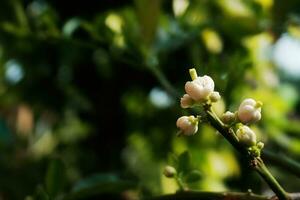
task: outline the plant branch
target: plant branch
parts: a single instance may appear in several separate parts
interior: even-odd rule
[[[250,162],[254,162],[256,163],[252,163],[254,168],[266,182],[274,192],[280,200],[283,199],[291,199],[288,194],[281,186],[270,172],[265,165],[263,161],[260,157],[256,157],[254,160],[250,160]]]
[[[204,105],[204,109],[207,115],[209,121],[211,125],[223,135],[231,144],[236,150],[246,157],[249,164],[252,168],[256,170],[259,174],[266,182],[274,192],[280,200],[286,200],[291,199],[288,194],[280,185],[277,181],[272,175],[267,168],[260,157],[257,157],[251,154],[245,147],[241,145],[230,128],[227,128],[222,122],[214,113],[211,109],[211,105]]]
[[[230,200],[228,199],[237,200],[270,200],[270,198],[265,196],[259,195],[254,194],[250,192],[248,193],[228,192],[207,192],[187,191],[181,191],[174,194],[163,195],[158,197],[146,198],[148,200]]]
[[[147,65],[148,68],[156,78],[159,82],[171,96],[175,99],[179,99],[180,97],[179,93],[177,91],[171,84],[167,79],[163,73],[161,71],[157,65]]]
[[[174,194],[161,195],[163,196],[149,197],[143,198],[141,199],[150,200],[278,200],[278,196],[269,197],[262,195],[255,194],[251,192],[244,193],[238,192],[214,192],[194,191],[180,191]],[[290,193],[289,195],[291,200],[300,200],[300,193]]]

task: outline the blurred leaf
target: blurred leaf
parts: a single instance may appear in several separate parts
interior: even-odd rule
[[[1,119],[0,122],[0,146],[3,146],[1,145],[5,146],[9,145],[12,141],[12,136],[6,124],[4,123],[6,122]]]
[[[190,153],[189,155],[188,151],[184,151],[183,153],[179,155],[178,160],[178,173],[183,173],[183,174],[187,173],[190,169]]]
[[[63,188],[63,187],[65,180],[65,169],[64,165],[62,161],[58,159],[55,159],[51,161],[48,167],[46,175],[45,180],[46,189],[50,196],[53,197],[57,196],[57,195]]]
[[[94,195],[112,193],[117,194],[127,189],[134,188],[136,185],[133,181],[125,180],[120,179],[118,176],[111,174],[96,174],[92,176],[82,180],[74,186],[74,187],[71,193],[67,198],[68,199],[83,199]]]
[[[80,19],[76,18],[73,18],[69,20],[64,24],[63,29],[62,31],[64,35],[69,37],[80,27],[81,23],[82,23]]]
[[[137,15],[140,22],[142,40],[147,45],[151,44],[151,43],[155,37],[158,22],[160,13],[161,1],[162,0],[134,0],[137,11]]]
[[[200,171],[196,170],[192,170],[191,172],[187,173],[187,174],[184,178],[185,182],[190,183],[196,182],[200,180],[202,177],[202,175]]]
[[[87,123],[84,122],[80,120],[80,119],[76,114],[71,111],[66,111],[65,116],[65,120],[62,125],[62,126],[58,128],[57,133],[59,134],[57,134],[60,140],[61,141],[65,143],[74,143],[78,141],[83,138],[87,137],[89,133],[90,128]]]

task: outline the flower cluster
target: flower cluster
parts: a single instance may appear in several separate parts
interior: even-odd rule
[[[263,147],[263,143],[257,142],[256,133],[248,126],[260,120],[261,118],[261,112],[262,102],[249,98],[243,100],[236,112],[225,111],[220,120],[223,127],[230,128],[240,144],[248,148],[251,152],[252,150],[257,153]],[[198,76],[195,69],[190,69],[190,74],[193,81],[187,81],[185,85],[185,93],[181,99],[180,103],[182,108],[190,108],[196,106],[206,106],[210,107],[212,103],[217,102],[221,97],[219,93],[215,91],[215,85],[213,80],[210,76],[206,75],[202,76]],[[189,116],[181,116],[177,121],[176,125],[180,129],[180,133],[187,136],[194,135],[198,130],[199,117]]]
[[[195,69],[190,69],[190,74],[192,78],[192,81],[190,81],[186,82],[185,87],[186,95],[185,93],[181,99],[181,107],[184,108],[188,108],[201,103],[207,103],[208,101],[215,102],[216,102],[221,98],[219,93],[214,91],[214,87],[215,87],[213,79],[209,76],[205,75],[201,77],[201,76],[198,77]]]
[[[192,81],[190,81],[186,82],[185,87],[186,94],[184,94],[180,101],[182,109],[183,108],[190,108],[194,106],[204,104],[216,102],[221,98],[219,93],[215,91],[214,90],[214,83],[213,79],[209,76],[205,75],[201,77],[201,76],[198,77],[195,69],[190,69],[190,74],[192,78]],[[182,134],[185,135],[189,136],[190,135],[194,135],[198,130],[198,125],[199,119],[198,117],[190,116],[183,116],[178,119],[176,124],[179,129],[180,129]]]

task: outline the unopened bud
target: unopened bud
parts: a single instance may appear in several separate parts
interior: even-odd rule
[[[163,173],[166,177],[170,178],[174,177],[177,173],[176,169],[174,167],[170,166],[166,166],[164,169]]]
[[[239,140],[239,141],[245,145],[250,147],[255,145],[256,143],[256,135],[253,130],[248,127],[249,126],[243,125],[239,127],[236,133]]]
[[[178,119],[176,123],[177,127],[181,130],[182,134],[187,136],[194,135],[198,130],[198,119],[191,115],[192,116],[183,116]]]
[[[216,101],[220,100],[221,96],[220,96],[219,92],[214,91],[214,93],[213,91],[209,97],[212,103],[213,102],[218,102]]]
[[[245,99],[240,105],[238,111],[238,117],[241,122],[245,124],[248,124],[256,122],[260,120],[261,118],[261,112],[262,102],[253,100],[254,99],[249,98],[247,99]]]
[[[212,93],[214,90],[214,82],[212,78],[206,75],[205,76],[199,77],[198,77],[192,81],[190,81],[186,82],[185,86],[185,90],[188,95],[195,101],[199,102],[203,102],[207,101],[209,97]]]
[[[222,115],[221,120],[226,124],[230,124],[235,121],[235,114],[229,111],[227,111]]]

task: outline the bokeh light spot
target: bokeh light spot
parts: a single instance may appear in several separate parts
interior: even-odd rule
[[[15,84],[17,83],[23,78],[24,74],[22,67],[16,60],[12,59],[12,60],[7,61],[5,65],[5,79],[9,82],[13,84]]]

